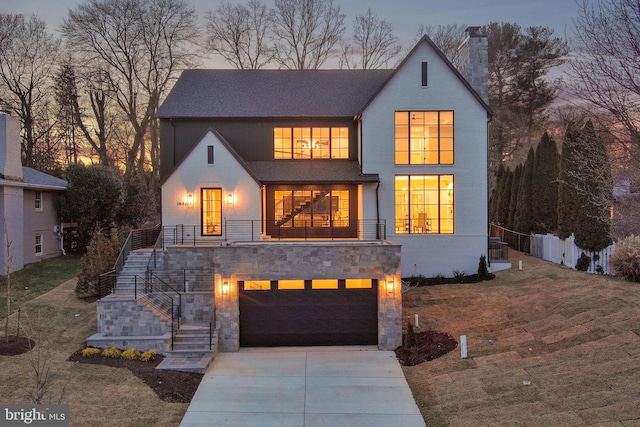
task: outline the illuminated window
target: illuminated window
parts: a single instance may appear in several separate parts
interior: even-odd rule
[[[454,128],[454,118],[453,111],[404,111],[395,113],[395,164],[453,164]]]
[[[222,235],[222,188],[202,188],[201,191],[201,217],[202,235]]]
[[[274,191],[275,205],[275,222],[280,227],[349,227],[349,190],[298,190],[296,191]]]
[[[442,234],[454,234],[454,184],[453,175],[402,175],[395,177],[395,228],[396,234],[425,234],[429,233]]]
[[[312,289],[338,289],[338,280],[336,279],[319,279],[315,280],[312,280]]]
[[[348,289],[369,289],[373,288],[372,279],[346,279],[345,283],[345,287]]]
[[[304,290],[305,288],[305,281],[303,280],[278,280],[278,290]]]
[[[251,281],[244,281],[242,284],[244,290],[253,290],[258,291],[271,290],[271,281],[269,280],[253,280]]]
[[[274,128],[274,159],[347,159],[349,150],[348,135],[349,132],[348,128]]]

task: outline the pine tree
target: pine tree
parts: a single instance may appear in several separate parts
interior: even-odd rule
[[[532,202],[533,178],[534,170],[535,156],[533,148],[530,148],[527,158],[522,170],[522,175],[520,180],[516,208],[514,226],[515,230],[528,235],[533,229]]]
[[[512,187],[514,176],[514,172],[508,168],[505,172],[503,180],[505,184],[503,184],[497,209],[498,211],[498,215],[497,222],[503,225],[507,224],[509,215],[509,210]]]
[[[518,194],[520,187],[520,182],[523,168],[522,164],[516,165],[513,178],[511,188],[509,203],[508,220],[507,218],[506,228],[510,229],[514,228],[516,212],[516,207],[518,198]]]
[[[504,186],[505,170],[503,164],[500,165],[496,174],[496,183],[490,198],[489,209],[489,216],[490,222],[495,223],[498,221],[499,213],[499,205],[503,188]]]
[[[533,219],[533,232],[546,234],[556,232],[558,221],[558,176],[560,164],[560,158],[555,141],[546,131],[543,135],[535,153],[535,162],[533,176],[533,192],[534,201],[532,205]]]
[[[564,239],[574,233],[576,240],[576,245],[581,248],[592,252],[601,250],[612,243],[611,235],[610,210],[613,201],[611,167],[607,150],[602,139],[598,137],[591,122],[587,122],[583,129],[578,129],[574,126],[567,130],[561,158],[561,166],[558,202],[558,236]]]

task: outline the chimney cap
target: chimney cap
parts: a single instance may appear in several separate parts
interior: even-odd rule
[[[466,28],[465,33],[470,37],[484,37],[486,36],[479,33],[481,28],[480,26],[470,26]]]

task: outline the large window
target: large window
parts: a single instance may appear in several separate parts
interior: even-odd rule
[[[274,159],[347,159],[349,153],[348,128],[274,128]]]
[[[349,190],[296,190],[292,191],[275,191],[275,222],[278,227],[349,227]]]
[[[222,188],[201,188],[201,207],[202,235],[222,235]]]
[[[395,228],[396,234],[423,234],[427,233],[452,234],[454,230],[454,175],[401,175],[395,177]]]
[[[430,164],[454,164],[454,116],[453,111],[400,111],[395,113],[395,164],[415,164],[419,165]]]

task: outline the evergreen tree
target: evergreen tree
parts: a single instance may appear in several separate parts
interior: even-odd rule
[[[576,240],[576,245],[581,248],[592,252],[600,250],[612,244],[611,233],[610,210],[613,199],[613,188],[610,163],[607,150],[602,139],[598,137],[591,122],[587,122],[583,129],[571,128],[567,130],[561,161],[561,168],[558,204],[559,237],[565,238],[574,233]]]
[[[543,135],[535,153],[535,161],[533,175],[533,190],[534,202],[532,205],[532,210],[534,222],[533,227],[533,232],[545,234],[555,232],[558,222],[558,176],[560,164],[560,160],[559,155],[555,141],[546,131]]]
[[[496,174],[496,183],[491,195],[490,199],[489,210],[489,218],[490,222],[495,223],[498,221],[499,213],[499,204],[504,185],[505,171],[503,164],[500,165]]]
[[[497,209],[498,211],[498,215],[497,222],[503,225],[507,224],[509,216],[509,210],[514,172],[507,168],[505,172],[503,180],[504,184],[503,184]]]
[[[532,202],[533,178],[534,170],[535,156],[533,148],[530,148],[527,158],[522,170],[522,175],[520,179],[515,215],[515,219],[514,226],[515,230],[528,235],[533,230]]]
[[[510,229],[514,228],[516,212],[516,207],[518,198],[518,194],[520,187],[520,182],[522,174],[523,166],[522,164],[518,164],[514,172],[509,199],[509,207],[507,220],[506,224],[506,228]]]
[[[577,178],[575,172],[577,169],[576,151],[579,144],[579,136],[580,132],[573,126],[569,126],[566,131],[561,156],[561,163],[559,176],[558,197],[558,223],[557,234],[561,239],[565,239],[571,236],[575,231],[577,227],[577,215],[581,208],[581,204],[577,192],[573,189],[577,187]]]

